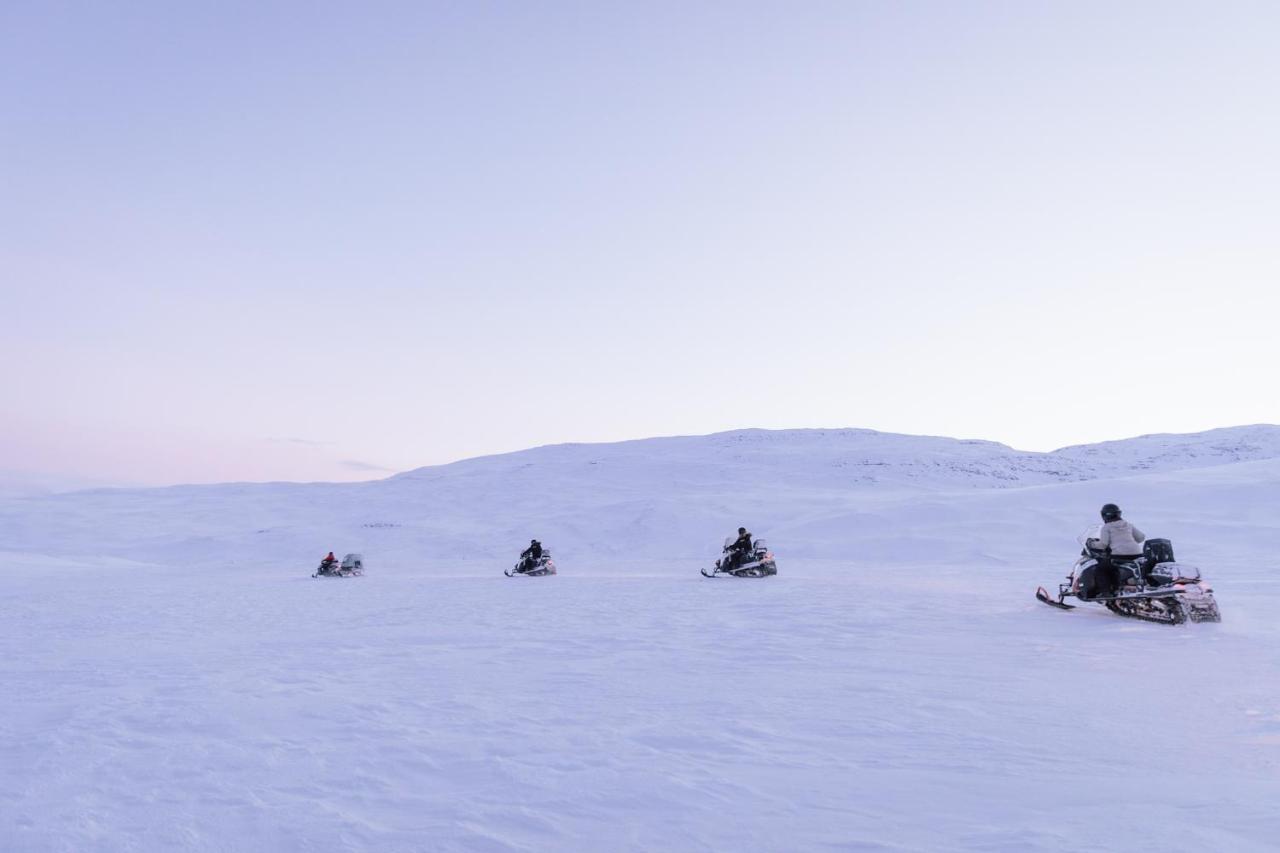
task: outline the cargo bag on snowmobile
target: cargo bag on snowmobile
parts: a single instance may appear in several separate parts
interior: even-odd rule
[[[1159,538],[1145,540],[1143,553],[1147,566],[1154,566],[1160,563],[1171,563],[1175,562],[1174,552],[1170,540]]]

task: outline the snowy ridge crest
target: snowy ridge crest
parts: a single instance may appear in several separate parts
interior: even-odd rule
[[[1020,451],[995,442],[884,433],[867,430],[744,430],[707,436],[659,438],[608,444],[557,445],[420,469],[377,481],[341,484],[236,484],[82,492],[0,501],[0,539],[9,550],[59,557],[84,555],[154,564],[300,565],[331,549],[363,552],[373,563],[419,564],[424,560],[504,562],[515,545],[537,535],[567,557],[612,555],[621,558],[657,546],[669,554],[702,554],[730,529],[746,523],[795,554],[803,547],[824,558],[846,553],[854,541],[865,550],[879,536],[884,555],[900,550],[903,519],[912,519],[912,540],[921,547],[946,524],[989,526],[992,501],[1024,513],[1031,489],[1049,487],[1065,504],[1047,516],[1064,519],[1106,501],[1130,502],[1142,490],[1130,480],[1150,480],[1149,475],[1213,468],[1218,478],[1269,484],[1280,469],[1265,462],[1280,459],[1280,426],[1249,426],[1181,436],[1159,435],[1040,453]],[[1262,463],[1265,468],[1245,470],[1245,463]],[[1051,534],[1074,536],[1075,528]],[[1201,490],[1209,480],[1196,475]]]
[[[758,476],[767,472],[787,480],[822,481],[833,487],[900,484],[917,487],[1010,487],[1108,478],[1138,473],[1157,473],[1280,458],[1280,425],[1255,425],[1188,434],[1162,434],[1064,448],[1049,452],[1020,451],[994,441],[886,433],[865,429],[739,430],[702,436],[654,438],[604,444],[560,444],[412,470],[389,478],[393,480],[434,480],[454,476],[481,477],[542,469],[597,468],[596,474],[640,464],[688,477],[712,471],[718,478],[733,477],[735,471],[749,471]]]

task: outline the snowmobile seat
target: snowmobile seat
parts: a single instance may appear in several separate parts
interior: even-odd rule
[[[1126,585],[1136,583],[1144,574],[1141,556],[1114,555],[1109,559],[1112,566],[1112,575],[1118,588],[1122,588]]]

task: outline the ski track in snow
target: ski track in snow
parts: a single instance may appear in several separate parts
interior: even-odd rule
[[[613,476],[602,504],[597,480],[541,475],[564,486],[540,505],[511,504],[498,538],[549,527],[560,576],[507,579],[484,531],[494,483],[519,474],[524,456],[488,463],[386,481],[362,487],[245,486],[54,496],[0,504],[0,541],[23,548],[0,556],[0,851],[825,851],[1276,850],[1280,830],[1280,582],[1280,468],[1253,427],[1243,462],[1133,475],[1122,443],[1070,451],[1115,460],[1122,479],[958,489],[955,471],[943,465],[933,488],[832,487],[827,462],[804,469],[813,435],[792,463],[800,479],[731,495],[662,485],[642,462]],[[1105,500],[1117,499],[1150,535],[1171,537],[1180,559],[1203,567],[1223,609],[1222,624],[1169,627],[1129,622],[1088,606],[1065,614],[1033,601],[1035,585],[1053,586],[1074,559],[1074,535]],[[704,580],[697,572],[715,553],[619,562],[617,551],[675,555],[726,516],[750,520],[778,554],[778,578]],[[368,575],[357,579],[311,579],[317,529],[334,529],[367,553]],[[1134,459],[1205,458],[1169,437],[1135,440]],[[415,488],[433,496],[432,531],[410,527]],[[967,465],[991,471],[1000,446],[966,442]],[[590,447],[557,449],[566,466],[608,454]],[[932,464],[914,442],[907,465],[912,478]],[[1244,453],[1218,434],[1211,453]]]

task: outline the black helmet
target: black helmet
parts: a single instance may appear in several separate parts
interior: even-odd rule
[[[740,527],[739,529],[738,527],[738,532],[740,535],[746,533],[746,528],[744,527]]]
[[[1116,504],[1108,503],[1101,508],[1101,517],[1106,522],[1118,520],[1121,518],[1121,510]]]
[[[538,540],[534,539],[531,539],[531,544],[538,544]]]

